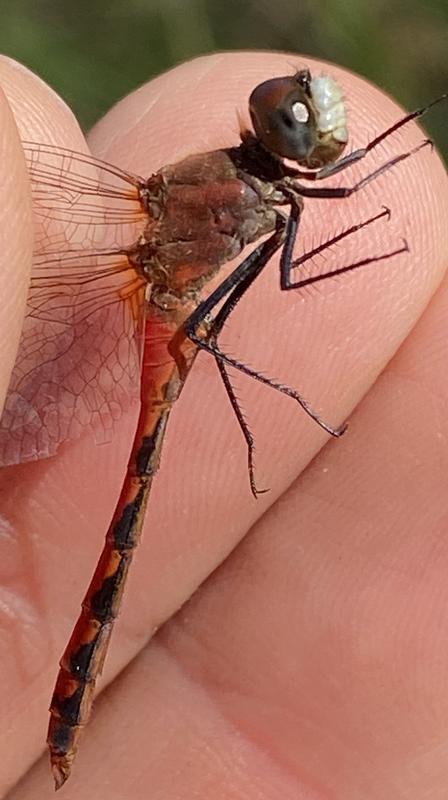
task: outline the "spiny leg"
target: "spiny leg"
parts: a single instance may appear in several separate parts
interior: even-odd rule
[[[209,352],[223,363],[234,367],[245,374],[272,388],[294,399],[311,418],[330,435],[338,437],[344,433],[346,426],[334,428],[325,422],[312,408],[301,394],[290,387],[275,381],[222,352],[216,342],[216,330],[220,330],[226,319],[247,289],[264,268],[274,253],[283,244],[284,236],[284,219],[279,216],[278,228],[272,236],[264,243],[256,248],[207,299],[200,304],[186,322],[184,328],[187,335],[198,347]],[[213,336],[202,337],[198,332],[198,328],[216,306],[230,292],[229,296],[219,312],[214,322],[209,323]],[[293,241],[288,245],[289,249],[293,249],[297,229],[288,225],[287,238],[292,237]]]
[[[254,456],[255,444],[254,439],[239,403],[226,368],[224,364],[220,358],[216,357],[215,359],[228,397],[236,417],[246,443],[247,449],[247,463],[250,487],[253,496],[256,500],[259,495],[265,493],[269,489],[259,489],[256,484],[255,475]]]
[[[248,467],[249,477],[252,494],[256,497],[268,490],[259,490],[256,485],[254,466],[254,439],[234,392],[225,364],[220,358],[215,358],[228,396],[247,445],[248,453]],[[294,284],[288,283],[290,270],[304,263],[317,254],[322,252],[343,239],[350,236],[382,218],[390,218],[390,210],[385,206],[382,211],[370,218],[349,228],[309,251],[288,264],[287,280],[284,286],[282,281],[282,289],[294,288]],[[217,346],[217,338],[228,318],[238,302],[255,278],[255,276],[248,281],[242,282],[236,286],[214,320],[211,324],[211,335],[208,341],[212,340]],[[282,262],[288,263],[285,256],[292,251],[295,237],[286,237],[282,252]],[[347,269],[353,269],[355,265],[350,265]],[[327,274],[318,277],[323,279]]]
[[[298,392],[261,374],[239,361],[222,352],[217,345],[216,338],[229,315],[245,292],[264,267],[267,262],[256,262],[264,246],[263,244],[248,257],[256,267],[247,266],[246,260],[232,274],[206,301],[200,305],[187,321],[185,328],[188,336],[201,348],[211,353],[220,363],[220,372],[224,365],[232,366],[249,376],[295,399],[312,419],[333,436],[340,436],[346,431],[346,425],[335,429],[330,426],[315,412]],[[405,241],[401,247],[380,256],[366,258],[347,266],[305,279],[295,284],[290,283],[290,272],[293,267],[303,263],[315,254],[381,218],[390,215],[387,208],[378,214],[359,224],[355,225],[294,261],[292,255],[296,239],[301,210],[299,205],[293,201],[290,216],[287,221],[285,238],[281,258],[281,280],[283,289],[297,288],[314,283],[399,254],[409,250]],[[197,335],[197,329],[202,321],[225,295],[228,284],[232,287],[231,293],[211,324],[210,330],[211,334],[206,340]],[[235,396],[228,394],[249,449],[249,457],[253,472],[253,438],[241,413],[237,413],[238,404]],[[233,279],[238,269],[241,277]],[[227,390],[228,382],[224,381]],[[271,239],[264,244],[270,244]]]
[[[277,228],[272,238],[273,242],[272,246],[267,242],[259,247],[254,253],[258,253],[258,262],[256,255],[253,261],[253,267],[240,280],[233,289],[225,302],[211,323],[209,339],[218,349],[217,339],[226,321],[238,303],[273,255],[283,244],[283,234],[287,224],[287,219],[278,211]],[[265,493],[268,489],[258,489],[256,485],[254,465],[254,439],[243,413],[230,380],[225,364],[221,358],[214,356],[228,397],[247,445],[248,471],[251,491],[255,499],[260,494]]]
[[[331,270],[319,275],[307,277],[295,282],[291,282],[291,271],[325,248],[362,229],[386,215],[389,219],[390,213],[386,207],[383,211],[359,224],[355,225],[316,248],[296,259],[292,258],[293,250],[289,245],[288,233],[291,228],[292,238],[296,237],[300,218],[301,207],[293,204],[291,208],[291,213],[287,225],[287,234],[285,245],[282,250],[280,261],[280,281],[282,290],[298,289],[308,285],[349,272],[361,267],[384,260],[409,251],[408,243],[403,239],[400,247],[381,255],[367,257],[349,265]]]
[[[217,338],[223,327],[227,318],[245,292],[264,268],[274,254],[282,246],[286,220],[279,212],[277,219],[277,229],[269,240],[255,249],[251,255],[235,270],[229,278],[228,284],[231,288],[231,293],[214,319],[210,323],[209,333],[207,340],[217,346]],[[254,464],[254,439],[240,406],[223,360],[219,356],[214,356],[228,397],[247,446],[247,459],[250,487],[254,498],[267,491],[256,487]],[[215,305],[227,294],[225,282],[217,289],[222,291],[222,295],[217,299]],[[235,283],[233,276],[238,271],[237,278],[239,282]]]
[[[415,155],[422,149],[428,146],[432,146],[432,142],[427,139],[408,152],[397,155],[386,162],[351,186],[345,187],[306,187],[294,180],[290,182],[291,192],[291,197],[294,192],[302,197],[311,197],[325,199],[336,199],[347,198],[364,188],[368,184],[400,163]],[[322,177],[329,177],[328,173]]]
[[[370,225],[382,218],[390,219],[390,209],[383,205],[383,210],[375,215],[359,223],[353,225],[300,256],[300,257],[293,259],[293,249],[290,245],[290,239],[287,237],[282,251],[280,264],[281,268],[280,273],[281,277],[280,282],[282,291],[292,288],[298,288],[290,282],[290,276],[291,270],[300,266],[317,255],[328,249],[337,243]],[[300,220],[300,208],[297,208],[297,204],[293,204],[290,216],[288,220],[288,225],[295,228],[295,236],[297,236],[297,231]],[[328,272],[319,277],[322,279],[328,277]],[[349,268],[350,269],[354,267],[353,263]]]

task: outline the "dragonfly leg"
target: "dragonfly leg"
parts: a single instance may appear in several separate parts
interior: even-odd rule
[[[259,495],[268,491],[268,489],[258,489],[255,478],[254,457],[255,444],[253,435],[246,420],[230,380],[228,372],[225,365],[221,359],[216,356],[215,360],[219,370],[222,381],[246,443],[247,447],[247,462],[250,487],[252,494],[256,500]]]
[[[388,171],[393,167],[407,159],[413,156],[422,149],[432,144],[431,140],[426,139],[410,151],[398,155],[385,162],[372,172],[367,175],[351,186],[345,187],[307,187],[299,183],[295,180],[292,185],[293,190],[302,197],[309,197],[330,199],[343,198],[349,197],[363,188],[369,183]],[[328,177],[328,172],[326,175],[321,177]]]
[[[284,218],[279,214],[277,229],[268,240],[256,248],[206,300],[201,303],[184,324],[185,333],[198,347],[210,353],[223,364],[233,367],[250,377],[294,399],[309,416],[330,435],[338,437],[346,431],[346,425],[336,428],[326,423],[299,392],[262,374],[236,359],[222,352],[217,343],[216,339],[226,320],[240,299],[263,269],[277,250],[283,245],[292,252],[296,236],[297,226],[286,224],[286,232]],[[202,336],[198,333],[200,325],[213,311],[216,306],[226,295],[229,295],[216,317],[211,323],[207,337]],[[296,213],[300,213],[299,206]]]
[[[297,258],[292,259],[292,249],[285,245],[282,251],[280,262],[280,284],[282,290],[297,289],[356,269],[362,266],[384,260],[409,250],[407,243],[403,240],[401,246],[389,252],[376,256],[369,257],[340,268],[334,269],[318,275],[305,278],[295,282],[291,281],[291,271],[334,244],[364,228],[382,218],[390,219],[390,210],[384,206],[382,211],[362,222],[354,225]],[[287,225],[298,227],[300,215],[300,208],[297,213],[293,205]]]
[[[340,268],[333,269],[321,274],[304,278],[295,282],[291,282],[291,271],[327,248],[373,223],[383,217],[390,218],[390,210],[385,206],[382,211],[370,218],[358,224],[354,225],[310,251],[295,259],[292,258],[292,248],[287,237],[280,259],[280,282],[282,290],[298,289],[311,284],[352,271],[362,266],[378,262],[409,251],[408,243],[403,239],[400,247],[381,255],[368,257]],[[296,237],[300,218],[300,207],[293,204],[288,222],[288,228],[292,228]]]
[[[212,342],[217,349],[217,338],[223,327],[227,318],[245,292],[271,258],[274,253],[282,245],[283,233],[286,225],[286,221],[279,211],[277,231],[271,237],[272,243],[265,242],[266,247],[264,251],[264,245],[258,248],[249,256],[251,260],[248,268],[241,269],[240,265],[239,283],[235,284],[232,279],[231,283],[233,289],[222,309],[213,320],[209,329],[208,342]],[[247,446],[247,459],[250,487],[254,498],[268,490],[260,489],[256,486],[254,463],[254,439],[237,398],[224,362],[221,358],[215,355],[215,360],[228,397]],[[222,297],[226,295],[224,290]]]

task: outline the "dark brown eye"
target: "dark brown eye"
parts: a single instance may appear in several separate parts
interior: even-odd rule
[[[301,161],[305,159],[313,150],[316,140],[316,128],[314,116],[308,104],[310,99],[306,97],[304,89],[290,76],[268,80],[256,87],[250,97],[249,106],[252,122],[256,135],[266,147],[280,157]]]
[[[308,70],[302,70],[294,75],[267,80],[255,88],[249,99],[249,110],[256,135],[266,148],[280,157],[294,160],[311,168],[317,168],[339,157],[348,139],[345,110],[341,91],[338,85],[332,78],[325,76],[313,79]]]

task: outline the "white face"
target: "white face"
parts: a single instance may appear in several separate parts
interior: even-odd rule
[[[322,133],[331,133],[335,140],[345,144],[348,140],[347,120],[343,97],[341,89],[334,79],[328,76],[321,76],[312,79],[310,84],[312,97],[316,113],[316,122],[318,130]]]

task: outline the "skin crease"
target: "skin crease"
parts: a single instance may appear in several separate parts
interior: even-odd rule
[[[275,261],[236,310],[221,339],[225,350],[302,391],[330,423],[340,424],[356,406],[347,436],[324,446],[328,438],[289,401],[239,375],[234,381],[257,442],[257,474],[260,485],[272,489],[255,502],[249,494],[243,443],[211,360],[201,356],[173,414],[145,528],[102,681],[112,682],[97,702],[64,798],[123,800],[191,798],[330,800],[446,798],[448,746],[447,518],[448,430],[446,367],[448,216],[448,183],[438,156],[427,148],[347,201],[307,201],[297,253],[390,206],[393,219],[376,223],[326,254],[325,270],[396,249],[405,235],[410,252],[301,292],[280,293]],[[121,418],[113,443],[98,448],[88,436],[63,447],[55,458],[4,470],[0,481],[0,638],[2,658],[0,749],[0,792],[10,800],[53,797],[47,757],[41,758],[55,669],[95,563],[123,474],[136,411],[132,408]],[[165,74],[118,104],[94,130],[89,140],[94,154],[144,175],[187,154],[235,143],[249,92],[260,81],[307,64],[314,71],[328,71],[342,83],[348,104],[351,142],[354,148],[399,118],[403,112],[374,87],[335,67],[280,54],[240,53],[201,58]],[[1,59],[0,81],[24,137],[82,149],[84,140],[72,115],[48,87],[13,61]],[[30,249],[29,202],[20,195],[1,217],[7,233],[23,223],[16,238],[20,258],[5,260],[11,299],[4,309],[2,342],[12,342],[1,364],[6,387],[24,301]],[[336,185],[349,185],[385,160],[418,144],[425,135],[412,124],[363,163],[334,179]],[[7,179],[17,174],[17,193],[25,192],[26,180],[14,125],[2,126],[2,152],[8,147]],[[152,630],[170,620],[147,647]]]

